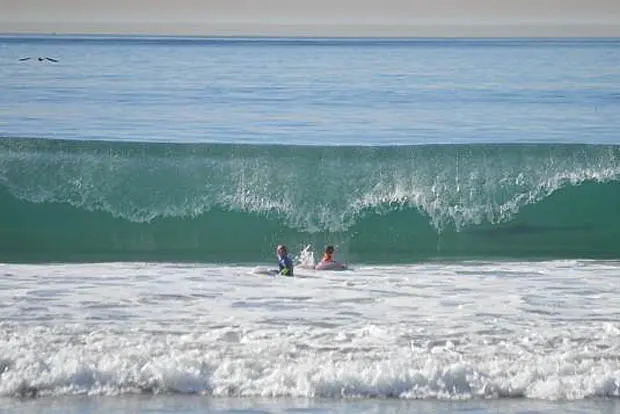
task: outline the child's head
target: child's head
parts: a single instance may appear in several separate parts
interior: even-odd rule
[[[278,256],[286,256],[287,254],[287,249],[285,245],[278,245],[276,251]]]
[[[325,248],[324,253],[327,255],[333,255],[334,251],[334,247],[331,245],[329,245]]]

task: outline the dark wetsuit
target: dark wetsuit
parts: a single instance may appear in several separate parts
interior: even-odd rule
[[[293,276],[293,264],[291,259],[287,256],[280,256],[279,259],[278,263],[279,267],[279,272],[281,275],[288,276]]]

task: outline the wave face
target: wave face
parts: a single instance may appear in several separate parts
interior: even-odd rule
[[[284,242],[293,249],[309,244],[336,243],[341,258],[357,262],[405,262],[433,258],[552,258],[557,257],[620,258],[620,218],[620,146],[604,145],[523,144],[505,145],[442,145],[375,147],[367,146],[331,147],[273,145],[125,143],[113,142],[2,138],[0,142],[0,261],[60,261],[159,260],[221,262],[250,262],[272,260],[274,244]]]

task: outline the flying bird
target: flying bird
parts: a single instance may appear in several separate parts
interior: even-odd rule
[[[39,61],[43,61],[45,60],[56,63],[58,60],[53,58],[47,57],[38,57],[37,60]],[[34,58],[30,57],[26,57],[24,58],[20,58],[19,61],[24,61],[29,60]]]

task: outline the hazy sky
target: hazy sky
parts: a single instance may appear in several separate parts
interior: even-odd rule
[[[0,0],[0,32],[75,32],[205,34],[284,34],[344,35],[519,35],[620,36],[620,0],[356,0],[31,0]]]

